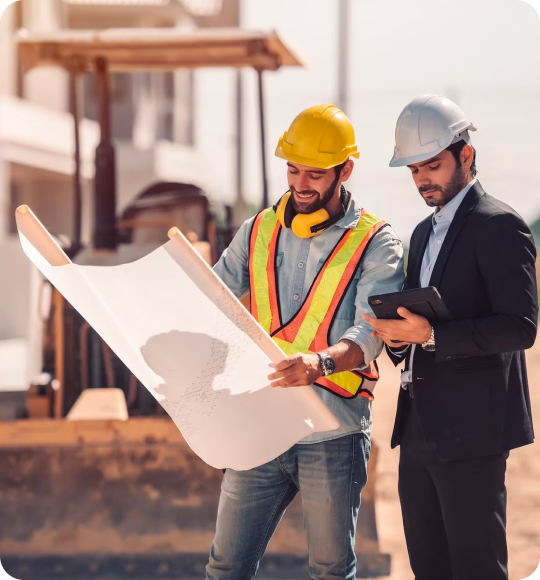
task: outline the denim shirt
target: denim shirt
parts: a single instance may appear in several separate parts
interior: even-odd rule
[[[375,234],[362,258],[351,283],[338,309],[329,334],[329,342],[332,346],[344,338],[354,342],[363,350],[366,365],[378,357],[383,347],[382,339],[371,337],[372,328],[361,318],[363,313],[373,314],[367,300],[370,295],[401,291],[404,280],[403,245],[391,227],[387,226]],[[292,318],[301,307],[317,274],[347,229],[354,228],[358,223],[362,209],[358,201],[352,196],[344,217],[324,232],[312,238],[299,238],[289,229],[284,228],[280,235],[276,261],[276,275],[281,312],[284,323]],[[315,386],[316,391],[341,424],[337,430],[324,433],[315,433],[303,439],[300,443],[316,443],[354,433],[365,433],[368,437],[371,432],[371,402],[366,398],[343,399],[330,392]],[[214,268],[217,274],[238,298],[244,297],[250,290],[249,273],[249,238],[255,217],[247,220],[240,228],[230,245]]]

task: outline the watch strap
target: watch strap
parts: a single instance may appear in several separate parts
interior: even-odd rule
[[[430,351],[434,351],[435,349],[435,335],[434,328],[432,325],[430,336],[427,341],[426,341],[421,345],[424,350]]]

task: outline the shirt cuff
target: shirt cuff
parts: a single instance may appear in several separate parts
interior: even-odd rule
[[[341,338],[340,340],[348,340],[353,342],[360,347],[364,355],[364,364],[351,370],[362,372],[368,369],[372,361],[376,359],[382,351],[383,346],[383,342],[381,338],[371,336],[372,331],[370,327],[354,326],[349,329]]]

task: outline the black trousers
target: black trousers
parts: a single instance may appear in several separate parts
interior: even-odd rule
[[[505,472],[508,453],[499,455],[454,461],[443,461],[438,459],[429,448],[422,433],[413,399],[408,398],[408,406],[402,425],[400,441],[399,492],[405,533],[410,562],[416,580],[507,580],[506,505]]]

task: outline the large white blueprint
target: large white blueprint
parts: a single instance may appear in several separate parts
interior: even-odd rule
[[[269,387],[269,364],[285,358],[282,352],[179,233],[169,242],[138,261],[118,266],[103,267],[74,265],[52,266],[20,231],[24,251],[31,260],[90,324],[166,410],[196,454],[215,468],[250,469],[274,459],[304,437],[316,431],[334,430],[339,424],[312,387],[277,389]]]

